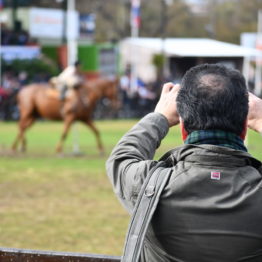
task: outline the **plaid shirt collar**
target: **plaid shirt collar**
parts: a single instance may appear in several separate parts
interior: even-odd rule
[[[199,131],[194,131],[188,135],[187,139],[185,140],[185,144],[208,144],[227,147],[237,150],[239,150],[247,152],[247,148],[245,146],[243,141],[240,137],[233,133],[220,130],[197,130]]]

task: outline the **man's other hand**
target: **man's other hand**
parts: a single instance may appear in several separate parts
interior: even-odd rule
[[[248,127],[253,130],[261,133],[262,135],[262,99],[261,99],[249,92],[249,104],[248,123]]]
[[[160,113],[166,117],[168,121],[170,127],[178,124],[179,122],[179,116],[177,112],[176,99],[178,92],[180,88],[180,85],[176,84],[175,86],[173,83],[167,83],[165,84],[164,84],[160,98],[156,106],[155,111],[156,112]]]

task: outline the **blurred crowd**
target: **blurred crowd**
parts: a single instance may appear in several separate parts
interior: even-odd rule
[[[28,83],[28,74],[24,71],[16,72],[10,68],[10,70],[4,66],[2,61],[0,89],[0,120],[14,120],[18,119],[19,115],[18,110],[16,104],[16,96],[18,92],[22,86]],[[30,37],[28,32],[22,28],[21,24],[18,20],[15,25],[15,29],[10,29],[5,23],[1,23],[1,46],[22,46],[35,45],[36,41]],[[39,76],[36,76],[36,81],[38,81]]]
[[[27,80],[27,76],[26,72],[21,72],[17,75],[10,71],[11,72],[4,72],[2,76],[2,82],[0,86],[0,120],[14,120],[18,119],[19,115],[16,103],[16,98],[17,94],[21,87],[25,84]]]
[[[2,24],[1,25],[1,45],[5,46],[10,45],[20,45],[18,46],[32,45],[36,44],[36,40],[31,38],[26,30],[22,29],[21,26],[18,25],[15,31],[9,28],[4,23]]]
[[[44,74],[39,73],[32,79],[34,80],[29,80],[27,72],[23,71],[17,72],[11,71],[13,70],[7,70],[9,71],[4,71],[2,74],[2,80],[0,84],[0,120],[16,120],[19,118],[19,114],[16,100],[17,94],[22,87],[32,82],[37,83],[44,83],[48,82],[49,78]]]
[[[124,118],[139,118],[152,111],[153,110],[158,99],[159,93],[159,88],[157,82],[151,83],[146,83],[141,79],[132,75],[130,69],[127,69],[120,79],[120,95],[122,103],[122,107],[119,113],[119,117]]]

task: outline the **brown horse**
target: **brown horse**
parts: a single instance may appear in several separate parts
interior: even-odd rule
[[[47,84],[32,84],[25,87],[18,93],[18,104],[20,112],[19,128],[19,132],[12,146],[14,152],[21,141],[21,151],[26,151],[26,143],[25,132],[34,122],[39,117],[41,117],[52,120],[64,120],[64,129],[56,150],[59,154],[63,149],[63,145],[71,126],[74,121],[78,120],[84,123],[94,132],[100,153],[104,153],[104,149],[101,140],[99,131],[95,126],[92,119],[92,115],[97,103],[101,98],[106,97],[111,101],[113,108],[118,108],[117,90],[118,80],[101,79],[91,80],[84,84],[80,87],[71,92],[71,95],[67,97],[64,102],[60,101],[58,91]]]

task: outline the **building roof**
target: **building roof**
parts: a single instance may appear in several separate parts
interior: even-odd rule
[[[167,38],[164,40],[160,38],[128,38],[122,41],[129,45],[136,46],[142,48],[150,49],[154,53],[159,53],[164,52],[166,56],[192,57],[251,57],[258,56],[262,57],[262,52],[252,48],[248,48],[238,45],[205,38]]]

